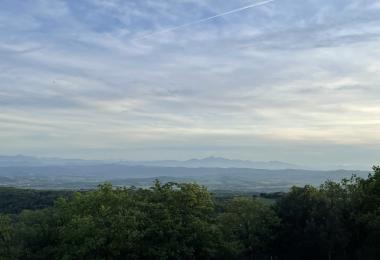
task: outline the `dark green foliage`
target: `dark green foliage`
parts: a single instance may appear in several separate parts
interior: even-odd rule
[[[352,231],[352,238],[349,245],[349,252],[359,258],[372,259],[379,259],[380,253],[380,174],[380,167],[373,167],[374,173],[370,175],[367,179],[356,178],[349,181],[345,181],[344,186],[346,191],[349,195],[349,202],[347,206],[349,212],[347,214],[348,218],[348,222]]]
[[[242,198],[233,198],[226,206],[224,213],[221,214],[219,218],[220,227],[224,235],[226,248],[231,258],[239,257],[239,259],[254,259],[262,257],[266,255],[270,255],[270,249],[274,240],[275,232],[278,227],[280,220],[272,209],[259,202],[253,198]]]
[[[328,181],[318,189],[307,185],[303,188],[293,187],[291,191],[276,203],[275,209],[282,222],[277,245],[278,254],[285,259],[380,259],[379,247],[380,243],[380,223],[379,219],[380,213],[380,171],[378,167],[374,167],[374,174],[369,175],[367,179],[352,177],[349,181],[345,179],[340,183]]]
[[[53,206],[55,200],[60,197],[68,197],[73,193],[70,191],[46,191],[36,190],[20,189],[4,187],[0,187],[0,213],[7,214],[16,214],[20,213],[23,209],[32,209],[30,210],[41,209]]]
[[[287,256],[291,259],[328,259],[336,254],[342,255],[347,245],[347,239],[349,235],[344,228],[342,206],[340,202],[339,194],[330,193],[328,189],[331,188],[331,184],[327,183],[328,188],[322,187],[319,190],[315,188],[307,186],[303,188],[298,188],[294,187],[284,198],[280,200],[276,206],[276,210],[278,215],[282,220],[283,225],[281,227],[279,239],[283,243],[278,243],[281,255]]]
[[[34,211],[24,210],[17,218],[14,228],[14,248],[17,249],[19,259],[181,259],[210,259],[215,257],[219,250],[221,236],[217,226],[213,200],[209,192],[202,187],[195,184],[180,184],[168,183],[164,185],[157,182],[150,190],[140,189],[114,188],[108,184],[102,185],[96,190],[83,193],[75,193],[71,199],[59,199],[53,208]]]
[[[375,166],[374,171],[367,179],[353,177],[338,183],[329,181],[317,189],[311,186],[293,187],[287,194],[264,195],[223,197],[216,200],[204,187],[194,184],[156,183],[149,189],[123,188],[115,188],[108,184],[101,185],[98,189],[86,192],[78,192],[70,196],[59,198],[53,205],[49,202],[45,209],[23,211],[17,215],[0,215],[0,260],[17,259],[190,259],[360,259],[380,259],[380,169]],[[16,208],[22,208],[21,201]]]
[[[158,182],[149,190],[114,189],[109,185],[101,186],[99,190],[83,194],[77,193],[71,201],[59,200],[56,208],[60,217],[60,248],[59,256],[66,259],[125,259],[126,254],[129,258],[152,258],[171,259],[213,256],[213,243],[215,230],[213,220],[213,203],[209,194],[205,189],[197,185],[189,184],[175,184],[169,183],[161,186]]]
[[[8,216],[2,215],[0,213],[0,260],[4,260],[11,259],[16,256],[15,255],[15,251],[14,250],[15,248],[13,243],[14,239],[14,231],[11,225],[11,220]]]
[[[54,209],[44,209],[35,211],[25,210],[19,215],[15,224],[15,246],[17,250],[18,259],[54,259],[58,248],[57,239],[59,230],[57,224],[57,215]]]

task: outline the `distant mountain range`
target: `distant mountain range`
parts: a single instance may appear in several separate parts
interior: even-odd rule
[[[51,158],[43,158],[20,155],[15,156],[0,156],[0,167],[14,167],[27,166],[31,167],[46,166],[84,166],[89,165],[112,164],[135,166],[145,166],[168,167],[204,168],[241,168],[264,169],[301,169],[301,166],[278,161],[270,161],[266,162],[260,161],[236,160],[228,159],[220,157],[209,157],[201,159],[193,159],[182,161],[173,160],[151,161],[112,161],[71,159]]]
[[[257,161],[243,160],[229,159],[221,157],[209,157],[200,159],[178,160],[137,161],[121,160],[94,160],[72,159],[67,159],[48,157],[37,157],[21,155],[11,156],[0,156],[0,167],[30,167],[53,166],[89,166],[109,164],[131,166],[143,166],[166,167],[202,168],[238,168],[261,169],[271,170],[292,169],[321,170],[363,170],[367,171],[371,169],[371,165],[338,165],[310,166],[300,165],[279,161]]]
[[[20,155],[14,156],[0,156],[0,167],[28,167],[51,166],[68,166],[73,165],[71,166],[77,165],[75,166],[95,165],[107,163],[104,161],[89,160],[73,159],[51,158],[43,158],[30,156]]]
[[[228,159],[220,157],[209,157],[201,159],[192,159],[184,161],[169,160],[159,161],[121,161],[120,164],[129,165],[157,166],[166,167],[175,167],[198,168],[241,168],[264,169],[299,169],[303,168],[297,165],[296,165],[278,161],[270,161],[266,162],[260,161],[236,160]]]
[[[211,190],[246,191],[264,192],[285,191],[294,185],[302,186],[307,184],[318,185],[327,180],[339,180],[343,178],[348,178],[353,174],[363,177],[368,176],[368,171],[340,170],[334,170],[326,171],[318,170],[300,169],[300,166],[282,162],[274,161],[265,162],[234,160],[217,157],[210,157],[202,159],[194,159],[183,161],[170,160],[166,161],[108,161],[50,158],[42,158],[19,155],[17,156],[0,156],[0,186],[6,186],[26,188],[49,189],[84,189],[93,188],[102,183],[109,182],[118,186],[149,187],[155,179],[165,182],[196,182],[206,186]]]

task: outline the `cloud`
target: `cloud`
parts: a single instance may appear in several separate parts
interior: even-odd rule
[[[368,164],[374,157],[373,153],[380,150],[379,130],[380,68],[380,16],[372,2],[335,0],[326,2],[283,0],[223,16],[227,10],[237,10],[265,2],[208,0],[196,1],[106,1],[41,1],[20,3],[5,1],[0,4],[0,121],[0,153],[26,153],[101,158],[110,152],[112,157],[142,159],[179,157],[198,157],[211,154],[238,157],[249,159],[286,160],[297,162],[322,163],[321,160],[340,163],[351,161]],[[314,157],[312,151],[322,151],[323,145],[327,150],[325,156]],[[348,146],[345,158],[335,154]],[[358,156],[355,149],[363,151],[363,156]],[[180,30],[166,30],[180,26]]]

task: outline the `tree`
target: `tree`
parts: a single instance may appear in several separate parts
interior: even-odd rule
[[[75,194],[72,200],[60,200],[55,207],[58,226],[58,258],[67,259],[177,259],[209,259],[217,254],[218,234],[215,222],[213,201],[206,189],[196,184],[180,184],[170,183],[163,185],[158,182],[149,190],[139,189],[114,188],[109,184],[100,186],[98,190]]]
[[[351,254],[356,256],[359,259],[377,259],[380,255],[379,240],[380,242],[380,167],[373,167],[373,173],[369,175],[367,179],[356,178],[345,184],[350,191],[350,229],[353,235],[353,238],[349,247]]]
[[[250,197],[225,198],[216,206],[212,195],[202,186],[195,184],[161,183],[157,181],[150,189],[124,188],[116,188],[109,184],[105,184],[94,190],[76,193],[69,197],[61,198],[55,202],[54,206],[40,210],[24,210],[21,214],[9,216],[0,214],[0,259],[65,259],[255,259],[341,259],[379,259],[380,251],[378,244],[380,240],[380,168],[374,166],[374,171],[366,180],[354,176],[339,183],[328,181],[318,188],[310,186],[294,187],[271,206],[265,205]]]
[[[58,245],[58,230],[57,219],[58,217],[53,209],[44,209],[35,211],[25,210],[16,218],[15,231],[15,243],[18,248],[18,259],[55,259]]]
[[[303,188],[293,187],[289,193],[279,200],[276,206],[276,211],[282,222],[279,238],[276,244],[279,246],[279,253],[285,259],[331,259],[337,255],[344,255],[344,249],[348,242],[347,238],[348,236],[343,221],[343,212],[344,204],[342,204],[340,195],[342,194],[340,185],[332,182],[327,182],[319,189],[309,186]]]
[[[9,216],[3,215],[0,214],[0,260],[7,260],[12,259],[15,257],[14,238],[14,231],[11,224],[11,220]]]
[[[272,244],[274,240],[275,233],[280,221],[272,209],[262,204],[253,198],[245,198],[235,198],[228,203],[224,212],[220,217],[220,222],[225,238],[226,247],[230,251],[231,257],[235,257],[253,259],[258,259],[264,255],[274,253],[272,250]]]

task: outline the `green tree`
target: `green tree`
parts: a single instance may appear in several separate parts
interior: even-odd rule
[[[380,167],[373,167],[373,173],[369,175],[367,179],[356,178],[346,182],[347,189],[350,191],[350,213],[349,223],[353,238],[349,247],[350,254],[353,255],[359,259],[377,259],[380,255],[379,241],[380,241]]]
[[[347,238],[348,236],[343,221],[343,208],[344,204],[341,204],[341,199],[340,194],[342,194],[340,185],[332,182],[328,182],[319,189],[309,186],[303,188],[293,187],[290,192],[279,201],[276,206],[276,211],[282,222],[278,243],[279,249],[279,254],[286,258],[293,259],[331,259],[335,256],[344,254],[344,249],[348,242]]]
[[[15,225],[15,236],[16,244],[18,247],[18,255],[19,259],[55,259],[58,243],[58,236],[57,215],[53,209],[46,209],[40,210],[33,211],[29,210],[25,210],[16,218],[17,222]]]
[[[109,184],[105,184],[94,190],[76,193],[69,197],[59,199],[53,206],[42,210],[24,210],[21,214],[12,216],[0,215],[0,259],[24,259],[28,260],[47,259],[232,259],[330,259],[379,259],[380,223],[380,167],[374,167],[374,172],[365,179],[354,177],[343,180],[339,183],[328,181],[318,188],[310,186],[294,187],[271,206],[265,205],[251,197],[223,198],[216,207],[213,196],[203,187],[196,184],[161,183],[157,181],[150,189],[116,188]]]
[[[150,190],[138,189],[114,188],[110,185],[103,185],[97,190],[84,193],[78,193],[70,200],[60,200],[57,204],[55,209],[58,217],[58,237],[59,241],[58,256],[63,259],[138,259],[205,259],[212,258],[218,252],[217,248],[218,231],[215,222],[213,202],[211,196],[204,187],[194,184],[180,184],[170,183],[163,185],[157,182]]]
[[[251,259],[259,259],[266,255],[274,255],[272,244],[280,221],[273,210],[269,207],[259,202],[253,198],[242,198],[235,198],[229,202],[226,206],[225,212],[220,217],[220,222],[225,238],[225,245],[230,253],[230,257],[235,257]]]
[[[11,220],[9,216],[3,215],[0,214],[0,260],[6,260],[13,259],[15,258],[14,237],[14,231],[12,227]]]

